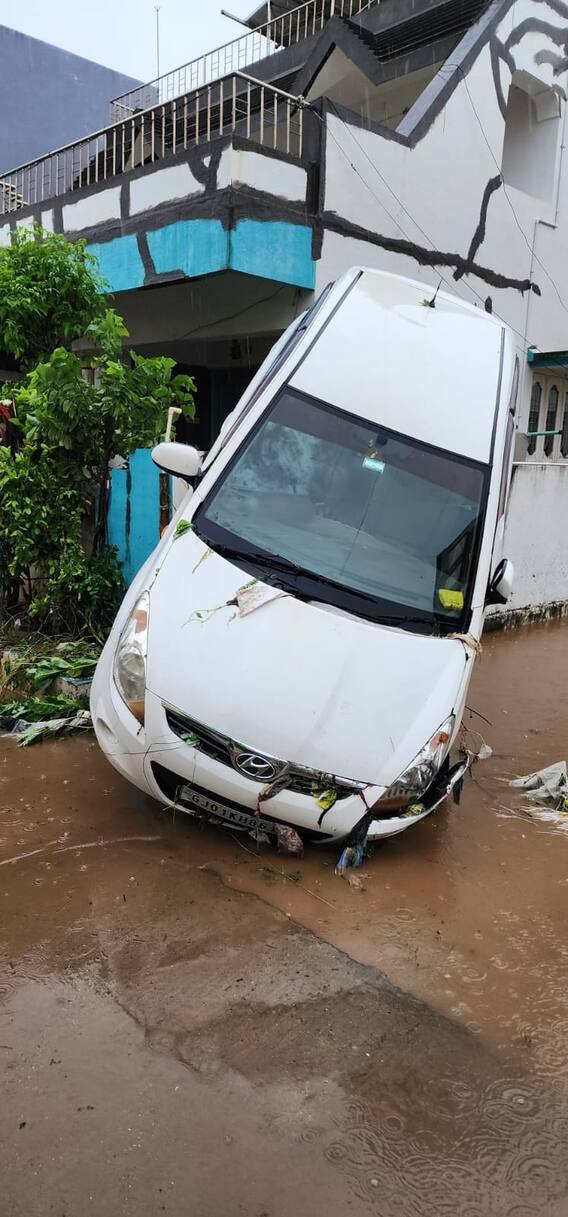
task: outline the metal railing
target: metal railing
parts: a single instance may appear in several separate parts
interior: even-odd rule
[[[2,213],[9,211],[17,210],[27,205],[27,199],[20,193],[18,193],[16,186],[11,180],[0,179],[0,209]]]
[[[378,4],[381,0],[307,0],[307,2],[228,43],[150,82],[122,95],[111,102],[111,121],[118,121],[148,107],[170,101],[195,89],[202,88],[223,76],[249,68],[257,62],[318,33],[332,16],[351,18]]]
[[[176,99],[153,106],[75,143],[64,146],[0,177],[0,214],[10,213],[29,205],[37,205],[103,181],[115,178],[140,166],[152,164],[166,157],[209,142],[237,130],[247,138],[297,158],[302,158],[304,135],[304,113],[302,100],[243,73],[236,72]]]

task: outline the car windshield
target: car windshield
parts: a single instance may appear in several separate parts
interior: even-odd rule
[[[211,545],[243,559],[245,566],[296,590],[376,619],[462,623],[469,603],[479,536],[486,471],[483,466],[364,421],[288,388],[277,398],[233,458],[195,518],[196,531]]]

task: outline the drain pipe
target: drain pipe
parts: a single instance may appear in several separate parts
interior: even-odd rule
[[[170,475],[160,470],[159,481],[159,521],[160,537],[170,522],[172,507],[170,500]],[[171,407],[168,409],[166,430],[164,436],[164,442],[170,442],[171,438],[174,419],[182,413],[181,407]]]

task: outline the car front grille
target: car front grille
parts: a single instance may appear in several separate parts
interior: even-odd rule
[[[217,798],[211,791],[192,784],[188,786],[185,778],[159,763],[152,760],[151,767],[154,779],[164,798],[169,802],[182,808],[191,806],[193,792],[212,800]],[[304,841],[314,841],[324,842],[331,839],[325,830],[320,830],[316,827],[309,828],[303,827],[299,830]],[[247,808],[223,795],[221,801],[224,806],[237,812],[244,812],[250,816],[252,822],[255,812]],[[262,807],[261,815],[262,821],[272,821],[275,825],[279,823],[298,830],[298,826],[280,818],[276,820],[271,814],[267,804]],[[199,813],[206,818],[207,813]]]
[[[365,784],[290,763],[258,752],[182,714],[178,711],[164,705],[168,725],[174,734],[210,758],[233,769],[258,785],[265,786],[277,781],[282,788],[305,795],[317,796],[327,789],[334,789],[338,800],[349,797],[363,789]],[[256,777],[245,771],[238,762],[243,757],[253,758],[262,768],[262,761],[271,771],[268,776],[261,773]]]

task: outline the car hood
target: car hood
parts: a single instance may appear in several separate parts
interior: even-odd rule
[[[284,593],[241,616],[235,601],[240,590],[251,582],[251,575],[205,547],[197,537],[188,532],[173,542],[150,592],[147,687],[162,700],[198,722],[220,731],[247,748],[321,771],[386,787],[402,772],[457,704],[468,662],[461,642],[425,636],[372,623],[317,603],[306,603]]]

